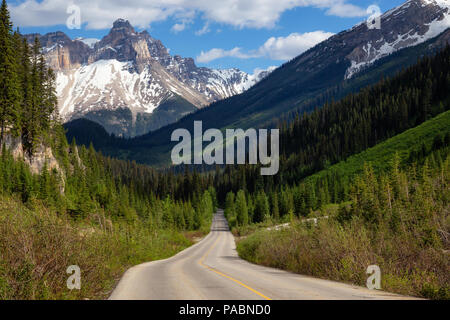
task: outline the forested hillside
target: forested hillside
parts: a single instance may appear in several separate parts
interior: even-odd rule
[[[28,45],[18,31],[13,32],[6,1],[3,0],[0,11],[0,147],[0,299],[87,298],[105,297],[114,284],[114,280],[129,266],[142,262],[169,256],[191,244],[189,238],[207,233],[217,202],[212,183],[206,183],[211,177],[192,174],[194,188],[190,187],[182,178],[132,163],[107,158],[96,152],[93,148],[77,147],[74,140],[69,146],[57,113],[53,71],[45,65],[37,38],[32,46]],[[81,291],[69,292],[61,279],[67,279],[65,268],[75,264],[82,268],[86,284]],[[45,163],[38,173],[32,171],[31,166],[38,160]],[[35,151],[44,147],[50,149],[51,153],[42,154]],[[58,164],[50,168],[51,160]]]
[[[291,123],[280,123],[280,172],[274,176],[260,176],[258,166],[228,166],[221,178],[217,180],[216,188],[220,201],[224,201],[227,190],[236,192],[240,189],[245,189],[252,193],[262,189],[268,192],[279,189],[280,186],[293,185],[297,184],[306,177],[377,144],[406,130],[414,127],[450,108],[450,58],[450,47],[432,57],[424,57],[415,65],[405,70],[394,77],[382,80],[377,84],[368,87],[355,94],[351,94],[339,101],[325,105],[312,112],[297,115]],[[432,132],[432,134],[441,134],[443,139],[448,130],[442,132]]]
[[[47,138],[50,130],[57,120],[56,99],[54,86],[55,78],[53,71],[47,67],[42,56],[37,38],[34,45],[31,49],[25,40],[20,35],[18,31],[12,33],[12,24],[9,19],[9,14],[4,0],[0,9],[0,66],[1,70],[0,77],[0,144],[5,144],[5,135],[17,136],[21,137],[24,151],[30,155],[34,153],[36,146]]]
[[[450,266],[448,254],[450,229],[448,208],[450,196],[449,189],[449,147],[440,143],[427,150],[426,155],[422,155],[400,166],[399,158],[393,154],[388,171],[375,172],[370,163],[366,163],[363,173],[350,179],[346,176],[337,182],[346,190],[344,199],[339,193],[330,195],[327,186],[327,180],[316,188],[312,185],[301,185],[297,188],[280,191],[280,213],[289,218],[290,225],[283,230],[269,231],[264,228],[237,228],[236,233],[248,236],[237,244],[240,256],[252,262],[328,279],[364,285],[367,277],[365,272],[368,265],[377,264],[381,270],[381,288],[388,291],[434,299],[450,299],[450,294],[448,270]],[[239,201],[234,206],[231,201],[227,208],[228,212],[235,210],[240,215]],[[296,218],[297,214],[307,217],[318,217],[316,222]],[[251,234],[252,229],[260,230]],[[335,183],[337,179],[329,179]]]
[[[84,129],[80,127],[81,123],[73,124],[67,122],[68,135],[79,138],[80,143],[88,145],[92,140],[96,148],[107,154],[118,158],[134,160],[139,162],[162,167],[167,167],[170,163],[170,152],[175,143],[170,143],[170,135],[175,129],[184,128],[193,131],[193,120],[201,120],[203,124],[203,129],[232,127],[243,128],[253,127],[260,128],[278,127],[281,118],[291,121],[295,119],[298,113],[301,117],[304,112],[310,112],[326,103],[331,104],[352,93],[357,94],[361,89],[379,82],[384,77],[393,77],[406,68],[417,63],[420,58],[433,55],[445,46],[449,39],[450,29],[446,29],[442,34],[419,45],[401,50],[378,61],[372,66],[348,80],[343,81],[338,75],[345,71],[345,66],[341,64],[321,73],[315,73],[313,66],[311,72],[306,72],[310,81],[306,81],[305,75],[298,71],[296,65],[301,56],[275,70],[270,76],[243,94],[217,102],[206,108],[185,117],[178,122],[146,135],[132,139],[122,139],[116,138],[104,139],[102,133],[97,141],[97,135],[87,136],[86,131],[90,131],[91,123],[83,123]]]
[[[415,66],[390,79],[384,79],[378,84],[303,116],[284,126],[280,137],[282,154],[280,173],[274,177],[261,177],[256,167],[226,168],[224,176],[216,186],[221,200],[225,190],[233,190],[225,196],[225,213],[237,236],[246,236],[237,245],[240,256],[252,262],[324,278],[364,285],[366,280],[365,269],[370,264],[378,264],[382,271],[382,288],[389,291],[435,299],[450,299],[448,271],[450,261],[448,257],[450,226],[448,219],[450,122],[449,99],[450,86],[448,70],[450,52],[447,48],[432,58],[424,58]],[[289,222],[277,231],[272,225]]]
[[[260,176],[258,166],[244,165],[236,166],[216,167],[214,171],[207,167],[197,167],[198,173],[186,167],[183,175],[170,173],[162,179],[147,182],[146,186],[158,194],[170,188],[174,194],[186,200],[193,196],[188,191],[197,188],[202,189],[214,186],[220,203],[225,203],[226,194],[232,190],[235,194],[242,189],[248,194],[255,194],[263,190],[271,203],[280,199],[270,200],[283,187],[298,185],[305,178],[351,156],[383,142],[409,129],[417,126],[449,109],[450,91],[449,59],[450,48],[446,48],[432,57],[424,57],[415,65],[401,72],[394,77],[383,79],[378,83],[368,87],[355,94],[351,94],[339,101],[326,104],[310,113],[296,114],[290,123],[283,122],[279,124],[281,128],[280,142],[281,156],[280,173],[274,176]],[[385,155],[382,160],[385,164],[396,150],[407,155],[411,152],[424,153],[425,148],[431,148],[434,139],[441,139],[446,145],[449,139],[447,114],[438,121],[434,120],[428,123],[424,131],[416,130],[401,148],[383,145],[382,151]],[[333,185],[342,187],[341,180],[328,181],[329,196],[334,195]],[[352,166],[362,168],[364,160],[357,158]],[[77,130],[82,131],[83,124]],[[197,183],[201,177],[202,183]],[[135,165],[142,168],[146,166]]]
[[[291,123],[284,127],[284,133],[280,139],[282,154],[289,159],[288,164],[285,168],[290,174],[293,180],[297,180],[309,174],[346,158],[352,154],[358,153],[405,130],[416,126],[440,113],[448,110],[450,103],[450,48],[448,47],[433,57],[423,57],[418,64],[405,70],[395,77],[391,79],[382,80],[376,85],[363,89],[359,93],[350,95],[337,102],[325,105],[317,111],[299,116]]]

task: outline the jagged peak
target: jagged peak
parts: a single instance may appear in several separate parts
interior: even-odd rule
[[[400,10],[409,8],[411,5],[415,5],[419,7],[424,7],[430,5],[434,5],[443,8],[450,8],[450,0],[408,0],[406,1],[400,5],[392,9],[387,11],[383,16],[384,18]]]
[[[434,4],[443,7],[450,7],[450,0],[415,0],[420,2],[427,5],[428,4]],[[414,1],[414,0],[410,0],[410,1]]]
[[[113,26],[111,30],[126,30],[126,31],[131,33],[135,33],[135,30],[128,20],[127,20],[120,18],[113,22]]]

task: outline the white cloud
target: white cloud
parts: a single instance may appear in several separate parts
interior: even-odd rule
[[[174,25],[173,25],[171,29],[173,32],[177,33],[182,31],[185,30],[186,26],[186,24],[184,23],[178,23]]]
[[[176,13],[174,18],[179,21],[179,22],[173,25],[171,29],[172,32],[177,33],[182,31],[186,29],[187,25],[193,23],[195,16],[195,11],[189,10],[185,11]]]
[[[239,47],[236,47],[230,50],[226,50],[218,48],[214,48],[206,52],[201,52],[199,56],[196,57],[196,61],[202,63],[206,63],[225,57],[231,57],[243,59],[247,59],[257,57],[259,56],[255,54],[249,54],[243,53]]]
[[[206,22],[204,26],[203,25],[202,29],[196,31],[195,34],[199,36],[202,35],[206,34],[206,33],[210,32],[209,23],[210,22]]]
[[[293,33],[285,37],[270,37],[259,49],[251,51],[247,53],[243,52],[242,49],[237,47],[230,50],[226,50],[218,48],[212,49],[206,52],[202,51],[199,56],[196,57],[196,61],[200,63],[208,63],[214,60],[226,57],[231,57],[244,59],[265,57],[274,60],[289,60],[301,54],[310,48],[334,35],[333,33],[321,31],[315,31],[301,34],[297,33]]]
[[[345,3],[340,3],[329,8],[326,12],[329,15],[337,16],[342,17],[360,17],[367,16],[367,12],[366,10],[354,5]]]
[[[259,51],[262,55],[274,60],[289,60],[304,52],[310,48],[334,35],[333,33],[321,31],[310,32],[301,34],[297,33],[292,33],[286,37],[270,37],[259,49]]]
[[[145,28],[152,22],[165,20],[170,17],[178,21],[174,30],[182,28],[183,20],[186,16],[200,16],[207,22],[213,22],[230,25],[239,28],[271,28],[275,26],[282,13],[296,7],[314,7],[326,10],[326,14],[345,17],[352,16],[366,16],[365,10],[347,2],[352,0],[130,0],[126,1],[120,0],[78,0],[74,3],[81,8],[81,20],[83,24],[87,24],[87,29],[100,29],[109,28],[117,18],[126,18],[135,26]],[[13,20],[19,26],[47,26],[61,24],[65,24],[68,17],[66,10],[70,2],[63,0],[25,0],[17,4],[10,4]]]

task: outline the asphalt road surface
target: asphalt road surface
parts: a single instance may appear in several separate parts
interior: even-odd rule
[[[128,270],[124,275],[110,297],[114,300],[140,300],[144,299],[157,300],[242,300],[268,299],[297,300],[336,299],[340,300],[381,299],[409,299],[409,298],[381,291],[359,287],[332,281],[323,280],[266,267],[251,264],[239,258],[236,251],[234,238],[230,231],[222,210],[218,210],[213,219],[211,231],[203,240],[172,257],[168,259],[141,264]]]

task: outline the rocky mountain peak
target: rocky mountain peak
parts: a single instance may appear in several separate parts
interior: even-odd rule
[[[134,33],[135,31],[134,29],[128,20],[122,19],[120,18],[113,22],[113,26],[111,30],[112,31],[116,31],[123,30],[126,32]]]
[[[45,56],[49,64],[57,73],[57,91],[60,114],[65,121],[83,117],[100,123],[108,132],[128,136],[143,134],[173,122],[188,113],[206,106],[215,101],[241,93],[261,79],[259,75],[255,77],[236,69],[220,70],[197,67],[193,59],[176,55],[172,56],[160,40],[153,38],[147,31],[137,32],[127,20],[119,19],[114,22],[110,32],[100,40],[79,38],[73,40],[61,32],[55,32],[40,36]],[[34,39],[34,35],[28,35],[29,39]]]
[[[119,19],[114,22],[111,31],[102,40],[95,44],[94,48],[95,52],[92,58],[93,61],[113,59],[120,61],[133,61],[137,69],[142,70],[143,66],[151,57],[146,41],[151,36],[147,33],[137,33],[128,20]]]
[[[71,42],[71,40],[65,33],[58,31],[56,32],[49,33],[45,36],[41,38],[43,39],[40,40],[44,40],[46,46],[51,45],[55,43],[61,43],[63,44]]]
[[[134,28],[133,28],[128,20],[121,19],[117,19],[113,24],[113,27],[111,28],[109,34],[103,39],[112,39],[117,40],[128,37],[136,36],[136,32]]]
[[[42,35],[37,33],[29,34],[25,35],[26,40],[27,38],[28,43],[33,44],[36,37],[38,38],[40,42],[43,47],[50,47],[55,44],[67,45],[71,43],[72,41],[65,33],[58,31],[56,32],[52,32],[45,34],[47,35]]]

